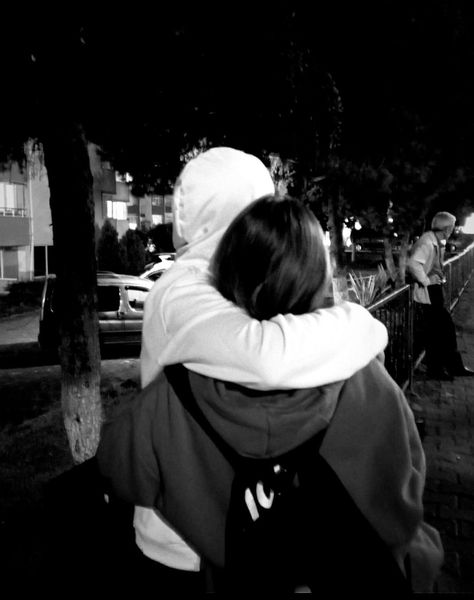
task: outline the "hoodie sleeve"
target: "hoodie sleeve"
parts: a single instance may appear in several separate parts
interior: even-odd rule
[[[401,390],[390,377],[383,366],[375,361],[345,384],[333,419],[323,442],[321,453],[335,471],[361,511],[386,543],[401,566],[405,555],[410,555],[413,588],[415,592],[431,592],[443,560],[443,550],[439,533],[423,520],[423,496],[426,470],[425,457],[412,412]]]
[[[260,321],[250,318],[247,313],[221,296],[202,273],[177,274],[175,270],[168,287],[154,288],[146,301],[141,357],[142,381],[144,386],[167,364],[184,363],[187,368],[200,374],[258,389],[284,389],[314,387],[348,378],[383,351],[387,343],[387,332],[385,326],[377,320],[364,308],[354,303],[344,302],[337,306],[302,315],[278,315],[269,321]]]
[[[96,455],[100,471],[106,482],[109,491],[121,500],[133,504],[146,507],[156,506],[159,494],[160,476],[159,467],[154,450],[153,425],[156,421],[154,414],[156,402],[154,403],[157,384],[153,383],[130,405],[102,427],[100,443]]]

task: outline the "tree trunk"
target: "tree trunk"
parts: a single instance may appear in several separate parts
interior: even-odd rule
[[[74,462],[82,462],[94,455],[99,441],[102,413],[100,393],[100,356],[96,302],[96,272],[94,210],[92,179],[86,140],[81,126],[66,118],[49,127],[48,132],[43,141],[45,161],[49,182],[54,244],[57,261],[56,303],[61,343],[59,348],[62,381],[61,394],[64,422]]]
[[[406,270],[408,257],[409,241],[409,233],[404,233],[401,239],[401,243],[398,264],[398,276],[397,287],[400,286],[400,287],[404,285],[406,280]]]
[[[331,189],[328,204],[328,227],[330,238],[330,253],[333,270],[333,296],[336,303],[340,301],[349,299],[349,293],[347,283],[347,272],[342,229],[343,231],[343,221],[340,215],[339,194],[338,187],[334,190]]]
[[[328,227],[331,244],[330,251],[333,263],[333,267],[336,275],[346,272],[346,262],[343,237],[343,221],[340,214],[339,197],[339,189],[331,190],[328,202]]]
[[[393,252],[392,247],[390,240],[387,236],[383,236],[384,249],[384,253],[386,266],[389,276],[393,282],[397,282],[397,270],[393,256]]]

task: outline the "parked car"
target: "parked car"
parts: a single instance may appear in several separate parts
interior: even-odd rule
[[[98,303],[97,307],[99,322],[99,338],[102,347],[113,344],[127,344],[140,345],[143,317],[144,302],[149,291],[153,285],[152,281],[129,275],[122,275],[101,270],[97,275],[98,286],[97,291]],[[50,276],[45,281],[42,295],[38,341],[42,350],[49,351],[55,351],[59,343],[58,326],[55,307],[55,288],[56,280],[55,276]]]
[[[160,254],[158,261],[151,263],[147,265],[145,270],[139,277],[142,279],[146,279],[150,280],[154,282],[168,269],[174,264],[175,257],[175,253],[169,253],[167,254]]]
[[[175,260],[176,252],[160,252],[158,253],[154,253],[152,256],[152,261],[146,265],[147,269],[151,267],[155,264],[160,262],[161,261],[167,261],[165,260],[173,261]]]

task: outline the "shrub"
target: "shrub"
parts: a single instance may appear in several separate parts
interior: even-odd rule
[[[28,306],[40,306],[41,302],[41,297],[44,284],[44,280],[34,280],[32,281],[20,281],[11,283],[8,287],[8,293],[7,300],[10,304],[15,305],[22,304]]]
[[[354,295],[356,302],[365,307],[369,306],[382,295],[390,289],[389,280],[388,276],[384,268],[380,265],[378,265],[378,272],[375,274],[365,275],[365,276],[360,273],[357,275],[353,272],[348,272],[348,277],[350,285],[349,288],[350,292]]]
[[[119,244],[117,231],[109,220],[105,220],[100,232],[99,238],[97,242],[97,254],[98,268],[99,270],[112,271],[118,273],[124,272],[124,266]]]
[[[146,249],[141,236],[135,231],[129,229],[122,237],[120,241],[120,248],[126,261],[124,273],[133,275],[138,275],[144,271],[146,262]]]
[[[11,283],[7,288],[8,294],[0,299],[0,316],[7,316],[24,312],[40,306],[44,280],[34,280],[32,281],[19,281]]]

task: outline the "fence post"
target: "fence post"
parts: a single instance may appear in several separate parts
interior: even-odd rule
[[[408,376],[408,389],[412,392],[412,387],[414,376],[414,304],[413,295],[414,285],[410,283],[408,291],[408,361],[409,365]]]

